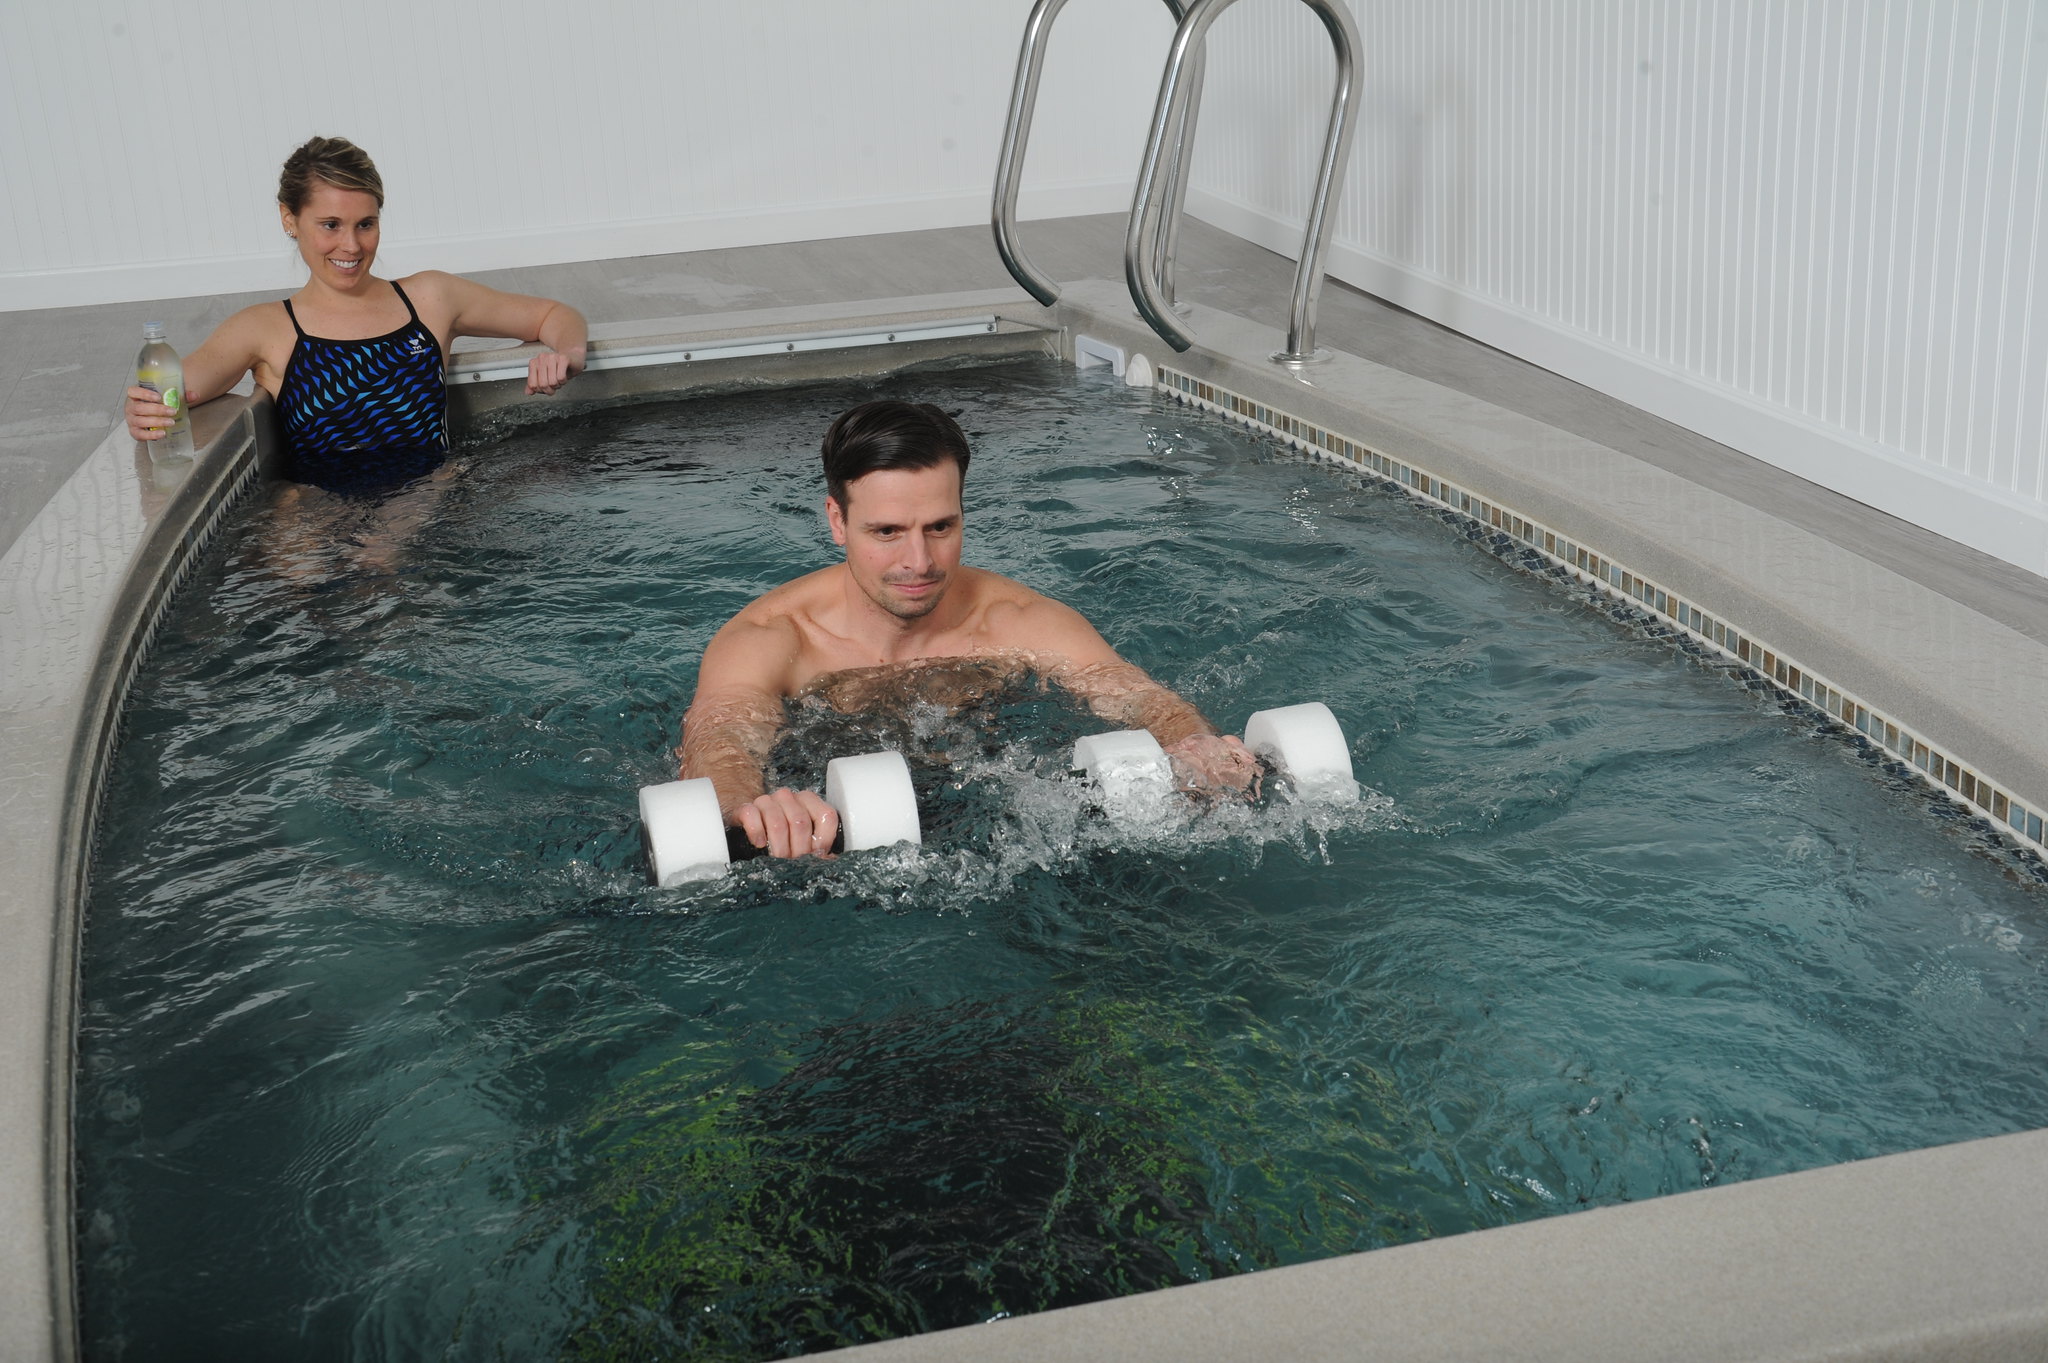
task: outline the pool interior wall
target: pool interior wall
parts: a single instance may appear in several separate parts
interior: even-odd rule
[[[1675,1357],[2041,1357],[2048,1347],[2048,1133],[2030,1132],[1408,1247],[870,1348],[980,1356],[1297,1354],[1360,1357],[1364,1321],[1372,1356]],[[2044,764],[2026,688],[2048,674],[2048,646],[2008,621],[2034,597],[2025,582],[1976,611],[1796,523],[1694,485],[1659,487],[1669,470],[1446,387],[1346,356],[1298,378],[1265,364],[1278,332],[1245,318],[1198,307],[1193,322],[1205,345],[1173,371],[1420,469],[1603,553],[1797,658],[1847,691],[1943,742],[2012,794],[2039,802]],[[208,412],[232,428],[225,458],[141,516],[131,452],[111,437],[54,500],[70,531],[25,537],[6,558],[8,862],[3,913],[16,942],[49,945],[14,955],[7,1022],[11,1092],[46,1096],[5,1110],[0,1163],[8,1225],[47,1231],[9,1236],[0,1294],[20,1357],[70,1355],[67,1058],[70,1052],[69,954],[98,765],[126,672],[145,645],[152,612],[244,475],[261,463],[261,403]],[[1167,358],[1111,283],[1077,284],[1052,316],[1009,290],[995,306],[1020,328],[1058,324],[1068,351],[1080,331]],[[1896,617],[1905,651],[1881,652],[1886,627],[1843,628],[1844,613]],[[752,323],[772,330],[805,320],[787,312]]]

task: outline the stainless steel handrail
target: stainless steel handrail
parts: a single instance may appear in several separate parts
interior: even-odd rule
[[[1136,305],[1151,327],[1177,351],[1189,350],[1194,340],[1172,315],[1173,303],[1159,294],[1155,285],[1158,218],[1163,202],[1173,196],[1171,184],[1161,193],[1159,167],[1167,130],[1180,127],[1194,94],[1193,81],[1182,77],[1190,52],[1199,52],[1208,28],[1235,0],[1195,0],[1177,29],[1162,84],[1135,195],[1126,242],[1126,277]],[[1323,278],[1322,263],[1334,223],[1329,203],[1342,179],[1355,126],[1354,96],[1356,55],[1360,42],[1356,24],[1342,0],[1303,0],[1321,19],[1332,40],[1337,66],[1332,112],[1292,296],[1287,347],[1272,358],[1285,365],[1301,365],[1314,359],[1315,310]],[[1186,162],[1190,147],[1176,147],[1176,164]]]
[[[1059,296],[1059,285],[1029,263],[1016,240],[1016,210],[1019,184],[1043,65],[1046,35],[1067,0],[1038,0],[1028,17],[997,167],[992,218],[996,249],[1012,276],[1043,305],[1052,306]],[[1184,201],[1204,64],[1203,54],[1197,46],[1188,83],[1192,92],[1175,127],[1176,153],[1168,175],[1167,195],[1175,209],[1155,227],[1157,259],[1156,288],[1166,308],[1173,309],[1173,265],[1181,205]],[[1164,0],[1179,27],[1189,7],[1181,0]]]

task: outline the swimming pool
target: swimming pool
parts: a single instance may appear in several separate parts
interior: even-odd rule
[[[1336,822],[1276,807],[1212,814],[1135,844],[1090,822],[1049,758],[1084,721],[1050,697],[1003,691],[961,718],[926,712],[895,736],[952,757],[920,764],[936,828],[919,863],[754,869],[711,893],[648,892],[632,866],[631,787],[659,777],[702,639],[759,586],[822,561],[811,448],[846,389],[788,394],[789,433],[765,440],[757,408],[699,403],[684,443],[616,412],[595,458],[554,430],[521,434],[401,557],[297,577],[258,519],[178,606],[133,706],[93,912],[82,1108],[87,1339],[173,1357],[181,1333],[310,1355],[614,1344],[634,1330],[818,1343],[966,1320],[2046,1122],[2037,1081],[2039,892],[1932,819],[1885,769],[1627,617],[1596,611],[1494,561],[1399,496],[1297,461],[1151,397],[1031,374],[941,379],[979,447],[969,503],[975,557],[1075,601],[1124,649],[1232,727],[1260,705],[1316,696],[1347,720],[1363,779],[1384,798]],[[801,725],[792,765],[870,733],[826,714]],[[995,1255],[956,1222],[968,1201],[1032,1247]],[[817,1255],[901,1269],[820,1293]],[[530,582],[507,568],[568,559],[611,578]],[[277,676],[303,678],[318,703],[276,698]],[[1666,910],[1706,886],[1703,912],[1678,926]]]

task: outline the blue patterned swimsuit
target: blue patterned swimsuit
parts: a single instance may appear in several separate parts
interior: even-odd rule
[[[438,340],[422,322],[401,287],[393,284],[411,319],[403,328],[379,337],[360,340],[332,340],[310,336],[300,326],[289,300],[283,303],[298,335],[276,397],[286,433],[288,478],[346,494],[385,490],[434,470],[448,453],[443,359]]]

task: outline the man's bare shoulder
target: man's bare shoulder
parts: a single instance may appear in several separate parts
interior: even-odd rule
[[[997,573],[975,570],[979,579],[980,634],[991,649],[1049,655],[1083,665],[1117,657],[1088,620],[1073,607]]]
[[[957,571],[961,586],[978,611],[999,607],[1021,607],[1051,599],[1022,583],[996,572],[963,564]]]
[[[1070,607],[1018,581],[990,571],[978,569],[962,569],[973,576],[974,598],[983,612],[1004,616],[1021,614],[1027,616],[1054,615],[1071,612]]]
[[[781,695],[791,694],[809,678],[803,660],[807,644],[817,632],[819,613],[837,598],[836,568],[828,567],[802,576],[767,591],[739,611],[716,632],[705,650],[699,681],[700,692],[732,688]]]
[[[763,593],[734,616],[727,627],[737,625],[749,628],[797,629],[799,625],[815,617],[822,608],[838,599],[841,593],[839,580],[843,573],[843,566],[832,565],[792,579]]]

